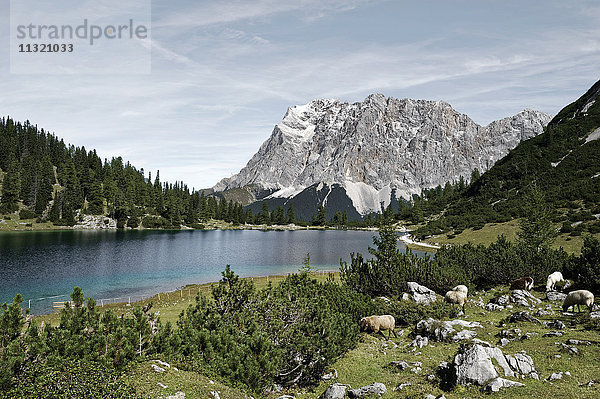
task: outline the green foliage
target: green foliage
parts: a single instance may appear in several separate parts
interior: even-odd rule
[[[6,392],[0,394],[0,398],[28,398],[43,397],[49,399],[74,398],[96,398],[100,399],[111,398],[137,398],[135,390],[119,379],[120,374],[113,369],[107,367],[101,363],[76,359],[69,362],[49,362],[29,364],[23,371],[19,379],[13,387]]]
[[[257,391],[275,382],[286,385],[305,385],[313,383],[333,360],[355,345],[358,335],[358,319],[374,310],[370,300],[330,281],[320,283],[310,278],[307,273],[290,276],[276,287],[270,286],[262,291],[257,291],[251,282],[240,279],[227,267],[220,282],[212,288],[212,301],[198,295],[195,305],[182,314],[178,322],[179,329],[160,338],[170,346],[169,353],[192,370],[210,374],[217,374],[229,380],[231,384],[245,386]]]
[[[558,233],[551,220],[552,213],[546,203],[544,193],[538,188],[537,184],[533,184],[529,192],[525,197],[525,206],[524,204],[525,215],[519,222],[521,230],[517,233],[521,243],[535,251],[540,251],[543,249],[548,249],[552,244]]]
[[[21,220],[30,219],[34,219],[38,217],[38,215],[34,212],[27,209],[21,209],[19,212],[19,217]]]
[[[581,255],[576,262],[573,262],[573,267],[567,272],[567,276],[575,280],[575,284],[578,288],[590,290],[595,293],[600,292],[600,240],[593,236],[589,235],[584,237],[584,243]]]

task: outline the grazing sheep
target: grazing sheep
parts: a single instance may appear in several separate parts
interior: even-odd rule
[[[580,305],[585,305],[589,308],[591,313],[594,300],[594,295],[590,291],[584,290],[577,290],[569,293],[565,299],[562,306],[563,311],[566,312],[569,307],[573,306],[573,311],[575,311],[575,306],[576,304],[579,312],[580,310]]]
[[[375,333],[381,333],[381,335],[385,337],[382,331],[385,330],[389,330],[388,339],[389,339],[392,332],[396,338],[397,336],[394,330],[395,326],[395,320],[393,316],[389,315],[372,315],[374,316],[364,317],[360,320],[359,325],[361,331],[371,331]]]
[[[529,276],[525,277],[523,277],[515,280],[511,282],[510,289],[513,290],[531,290],[533,286],[534,282],[533,278]]]
[[[564,279],[562,273],[557,271],[550,274],[547,279],[546,290],[547,292],[555,289],[555,285],[557,282],[564,281]]]
[[[464,285],[458,285],[453,288],[452,287],[452,291],[456,291],[461,292],[465,294],[465,296],[468,295],[468,287],[467,287]]]
[[[467,301],[467,296],[464,292],[456,290],[451,290],[446,293],[444,298],[446,302],[453,304],[457,304],[461,306],[462,308],[463,313],[465,313],[465,305]]]

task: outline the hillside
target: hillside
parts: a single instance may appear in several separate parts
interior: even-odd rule
[[[549,123],[543,134],[522,142],[478,179],[458,198],[448,206],[442,217],[436,217],[416,233],[422,236],[451,231],[460,231],[468,227],[478,227],[491,222],[504,222],[524,215],[522,204],[523,197],[534,185],[542,191],[548,204],[553,211],[553,222],[562,224],[562,232],[580,234],[584,231],[595,233],[600,232],[600,142],[600,101],[597,101],[600,91],[600,80],[577,100],[563,108]]]
[[[282,121],[275,126],[270,136],[240,172],[232,177],[221,180],[213,189],[227,197],[231,191],[242,190],[252,194],[254,198],[245,197],[249,202],[256,201],[249,207],[256,213],[265,201],[272,210],[277,206],[287,207],[292,203],[300,219],[309,220],[316,213],[319,205],[325,206],[329,220],[336,212],[346,212],[349,219],[359,219],[371,213],[381,212],[390,204],[396,206],[401,199],[407,200],[427,189],[468,178],[474,170],[485,171],[521,141],[541,133],[551,117],[541,112],[525,110],[513,116],[481,126],[443,101],[434,101],[387,98],[381,94],[373,94],[361,102],[350,104],[334,99],[316,99],[305,105],[289,107]]]
[[[21,220],[36,220],[38,227],[47,221],[54,226],[71,226],[81,223],[98,227],[116,227],[179,228],[183,225],[194,227],[208,219],[219,219],[234,223],[252,222],[253,216],[244,212],[241,205],[233,201],[221,200],[190,188],[183,182],[167,183],[161,182],[158,170],[153,180],[151,175],[118,157],[103,161],[94,150],[65,144],[63,140],[27,122],[21,123],[8,118],[1,118],[0,126],[0,214],[8,215],[18,212]]]

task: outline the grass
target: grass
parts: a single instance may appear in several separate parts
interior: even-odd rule
[[[128,383],[135,388],[137,393],[144,397],[152,398],[165,397],[170,395],[174,395],[178,392],[185,392],[185,399],[199,399],[214,398],[212,392],[216,392],[220,398],[235,399],[246,399],[250,397],[247,394],[237,389],[229,387],[215,380],[194,372],[179,370],[173,365],[168,367],[155,361],[147,361],[137,365],[134,369],[130,371],[124,379]],[[156,372],[151,365],[156,365],[164,369],[164,372]]]
[[[476,244],[481,244],[488,245],[495,241],[500,234],[504,234],[509,240],[513,241],[517,239],[517,233],[519,230],[518,220],[513,220],[505,223],[492,223],[486,224],[483,228],[476,230],[470,228],[465,230],[459,234],[453,236],[449,234],[444,234],[432,237],[426,241],[431,243],[444,244],[465,244],[469,242]],[[579,254],[583,245],[583,236],[571,236],[567,234],[560,234],[554,242],[553,247],[558,248],[562,247],[566,252]],[[600,238],[600,234],[595,234],[596,237]]]
[[[542,337],[549,329],[542,325],[530,323],[506,324],[506,320],[513,312],[526,309],[518,307],[492,312],[475,305],[480,300],[487,304],[493,297],[509,292],[508,287],[499,287],[493,290],[473,293],[462,320],[479,321],[484,328],[476,329],[478,338],[497,346],[499,339],[498,334],[501,330],[515,328],[539,334],[529,339],[512,341],[502,349],[504,354],[513,354],[524,351],[531,356],[541,379],[537,381],[530,378],[522,380],[526,387],[506,389],[492,395],[496,398],[600,398],[600,383],[589,387],[579,387],[592,380],[600,382],[600,333],[596,331],[587,331],[579,324],[574,324],[575,317],[562,314],[559,302],[551,303],[545,300],[533,309],[544,309],[550,304],[553,315],[538,317],[541,321],[562,320],[567,326],[562,337]],[[449,399],[489,397],[476,387],[458,387],[449,392],[442,391],[436,371],[440,362],[452,360],[459,347],[459,343],[444,343],[430,342],[429,346],[416,350],[410,347],[412,326],[404,326],[399,337],[393,337],[389,340],[373,334],[362,334],[358,346],[339,358],[328,371],[337,370],[337,379],[322,381],[314,387],[307,389],[292,389],[270,395],[270,399],[289,393],[299,399],[318,398],[333,381],[357,388],[377,382],[383,382],[389,391],[382,398],[422,398],[425,394],[444,395]],[[247,398],[247,393],[224,385],[216,378],[204,376],[198,373],[166,368],[164,373],[157,373],[151,368],[155,361],[149,360],[137,365],[123,377],[129,383],[144,397],[164,397],[183,391],[187,398],[212,398],[211,391],[218,392],[221,398]],[[170,321],[174,325],[181,311],[194,302],[194,298],[198,291],[206,295],[210,295],[210,284],[186,286],[180,290],[154,296],[138,304],[142,305],[151,301],[163,322]],[[561,352],[556,342],[563,343],[571,338],[592,341],[592,346],[579,346],[580,355],[572,356]],[[390,361],[422,362],[421,370],[417,373],[407,370],[401,371],[389,366]],[[257,289],[264,288],[270,283],[278,285],[286,276],[252,278]],[[124,304],[111,304],[104,307],[119,313],[129,314],[132,308]],[[572,375],[551,383],[544,381],[551,373],[569,371]],[[37,317],[38,321],[57,323],[59,317],[55,314]],[[544,299],[543,286],[538,286],[539,292],[531,292],[540,299]],[[326,279],[326,274],[316,273],[314,277],[320,280]],[[399,390],[393,389],[404,383],[412,384]],[[162,389],[158,382],[168,387]]]
[[[570,326],[573,317],[560,314],[560,303],[551,303],[554,315],[539,317],[541,321],[562,320],[567,326],[563,337],[542,337],[549,329],[542,325],[529,323],[501,324],[513,312],[525,309],[517,307],[503,311],[489,312],[471,302],[463,319],[480,322],[484,328],[477,328],[478,338],[496,345],[500,339],[496,336],[502,329],[519,328],[523,331],[540,334],[526,340],[515,340],[502,348],[503,354],[514,354],[523,351],[530,355],[540,376],[540,382],[530,378],[520,380],[526,387],[506,389],[492,395],[496,398],[600,398],[600,384],[581,388],[578,384],[586,384],[591,380],[600,381],[600,369],[597,362],[600,358],[600,334],[595,331],[586,331],[579,325]],[[383,382],[389,390],[383,398],[422,398],[425,394],[444,395],[448,398],[484,398],[489,396],[481,392],[477,386],[458,387],[449,392],[443,392],[439,387],[439,380],[435,372],[442,361],[451,362],[460,344],[430,342],[429,346],[415,351],[407,346],[413,338],[409,336],[412,329],[407,327],[401,337],[388,340],[378,336],[364,334],[357,348],[347,353],[331,367],[337,371],[338,377],[335,381],[323,381],[313,390],[294,390],[290,392],[300,399],[316,398],[321,395],[332,382],[338,382],[356,388],[376,382]],[[570,356],[562,352],[554,342],[564,342],[571,338],[592,341],[592,346],[579,346],[580,355]],[[388,366],[391,361],[422,362],[422,370],[417,373],[408,370],[400,371]],[[570,371],[572,375],[553,382],[544,381],[552,372]],[[486,303],[492,298],[496,290],[485,293],[476,293],[474,297],[475,302],[480,297]],[[394,391],[402,383],[410,383],[410,386]],[[544,300],[537,308],[545,308],[549,302]],[[541,299],[545,294],[533,293]]]

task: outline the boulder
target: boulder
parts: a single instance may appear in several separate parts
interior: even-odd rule
[[[524,384],[519,382],[509,380],[499,377],[497,377],[485,385],[482,390],[488,392],[498,392],[502,388],[517,387],[524,386]]]
[[[552,301],[564,301],[564,300],[566,297],[568,295],[557,291],[548,291],[547,290],[546,295],[547,300]]]
[[[509,365],[515,372],[520,374],[524,376],[528,376],[535,379],[539,379],[539,377],[536,370],[532,359],[530,356],[523,353],[518,353],[514,355],[504,355]]]
[[[407,291],[410,295],[410,299],[417,303],[429,304],[436,301],[437,299],[436,293],[432,290],[415,282],[407,282]]]
[[[492,303],[502,306],[505,306],[509,304],[510,300],[510,299],[509,295],[502,295],[502,296],[492,299],[491,302]]]
[[[337,383],[333,383],[335,384],[330,385],[327,389],[320,397],[320,399],[344,399],[346,395],[347,385]]]
[[[565,328],[566,327],[564,323],[563,322],[559,320],[556,320],[552,322],[545,322],[544,325],[548,328],[557,330],[561,330]]]
[[[524,290],[513,290],[510,297],[510,302],[514,303],[521,306],[529,307],[542,302],[528,291]]]
[[[379,396],[385,394],[387,390],[386,386],[382,383],[373,383],[373,384],[362,387],[358,389],[349,390],[347,395],[351,398],[361,398],[366,396],[379,395]]]
[[[466,328],[482,328],[481,324],[477,322],[470,322],[458,319],[450,321],[440,321],[432,318],[428,318],[418,322],[415,328],[414,332],[417,336],[426,337],[435,341],[442,342],[457,342],[463,340],[472,338],[476,336],[476,332],[468,330],[457,331],[453,326],[460,326]]]
[[[552,312],[547,310],[539,309],[534,313],[534,316],[538,317],[550,315],[552,314]]]
[[[427,337],[424,337],[420,335],[417,335],[415,338],[409,345],[411,347],[421,348],[428,345],[428,341],[429,341]]]
[[[524,353],[518,353],[514,355],[504,355],[499,348],[491,347],[487,347],[477,344],[472,345],[462,345],[454,358],[452,366],[445,362],[439,365],[439,374],[442,380],[447,386],[451,387],[455,385],[468,385],[473,384],[485,387],[491,381],[499,377],[526,377],[524,376],[540,380],[531,357]],[[502,381],[496,381],[488,390],[495,386],[505,387]]]
[[[167,396],[166,399],[185,399],[185,393],[180,391],[178,391],[173,395]]]
[[[574,339],[570,339],[566,341],[566,344],[571,345],[591,345],[591,341],[586,341]]]
[[[496,348],[487,348],[475,343],[475,345],[460,349],[454,359],[454,365],[456,373],[456,383],[460,385],[467,385],[474,384],[482,386],[487,382],[499,376],[499,374],[492,360],[495,359],[497,363],[507,375],[514,376],[501,351]]]
[[[512,314],[509,319],[510,323],[521,322],[530,322],[540,324],[542,324],[540,320],[530,315],[529,312],[525,311],[521,311]]]

